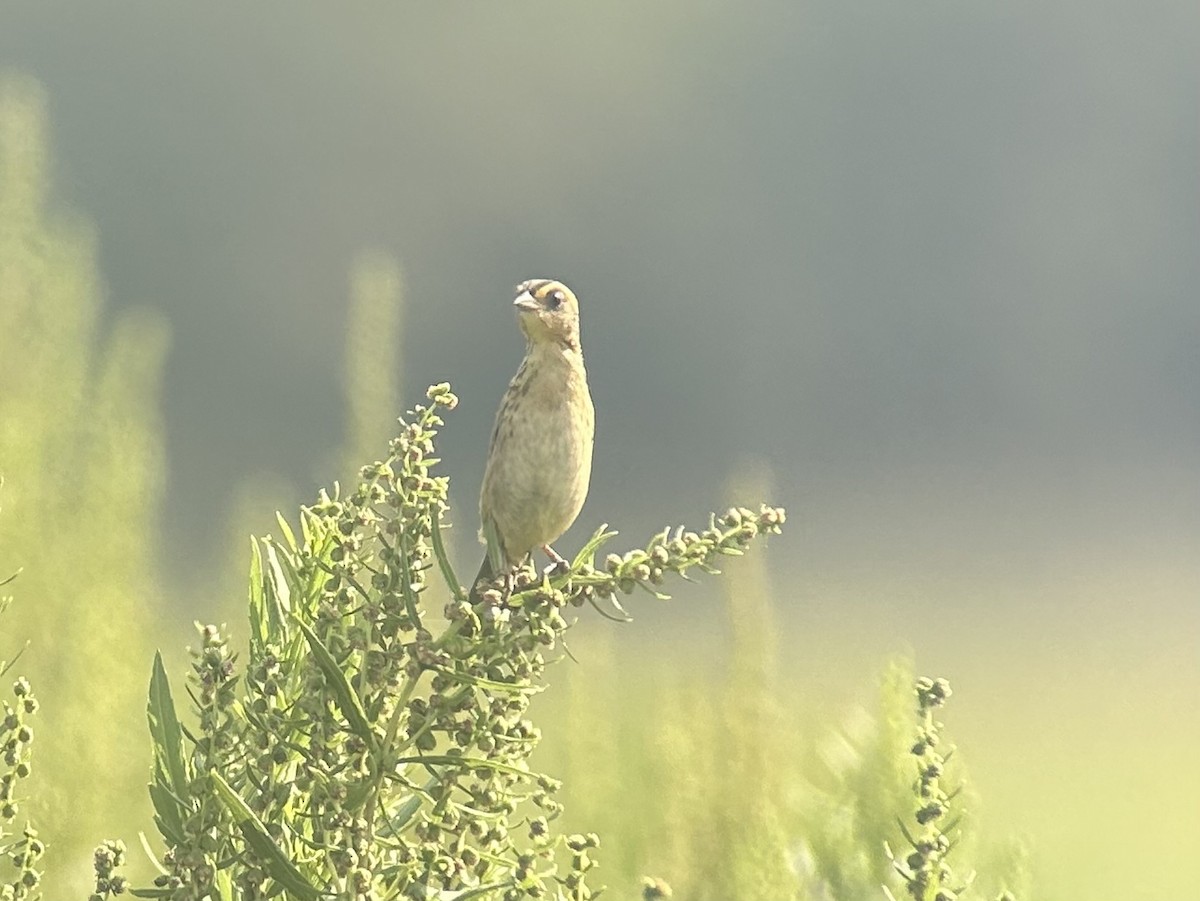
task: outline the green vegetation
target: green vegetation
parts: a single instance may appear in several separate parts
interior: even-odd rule
[[[0,766],[0,862],[0,897],[14,901],[36,896],[41,880],[40,862],[46,847],[27,818],[18,838],[14,833],[14,825],[21,813],[22,782],[31,776],[31,752],[33,737],[32,718],[39,706],[28,680],[21,676],[12,685],[11,700],[4,699],[0,722],[0,747],[3,751],[3,760]],[[0,679],[10,670],[12,664],[0,658]],[[10,598],[0,598],[0,614],[7,607]]]
[[[5,568],[21,571],[21,598],[6,615],[3,634],[31,643],[22,662],[42,704],[39,729],[52,739],[40,743],[30,788],[40,829],[57,861],[46,878],[49,897],[62,897],[68,883],[78,886],[88,877],[92,845],[113,828],[130,828],[147,817],[144,712],[145,662],[167,633],[156,632],[164,614],[156,588],[158,520],[163,482],[162,430],[157,410],[167,332],[157,318],[143,314],[103,318],[94,238],[83,224],[51,209],[43,101],[38,86],[26,81],[0,81],[0,475],[4,480],[0,546]]]
[[[955,811],[964,774],[946,752],[933,712],[949,693],[940,681],[918,682],[907,664],[888,668],[876,713],[830,739],[841,753],[812,759],[779,676],[769,581],[761,553],[733,561],[726,584],[732,644],[725,673],[690,666],[677,648],[635,662],[592,639],[580,665],[566,663],[549,676],[574,615],[624,617],[616,595],[658,589],[666,575],[705,568],[782,525],[781,510],[733,508],[699,531],[660,532],[645,548],[599,558],[603,531],[576,557],[570,573],[547,580],[526,568],[512,597],[492,591],[474,608],[465,599],[441,542],[448,480],[431,472],[433,434],[454,397],[441,385],[392,442],[386,460],[363,469],[344,496],[334,492],[302,511],[298,530],[254,544],[244,654],[231,649],[241,630],[202,626],[186,682],[152,651],[181,645],[156,582],[163,457],[157,407],[166,329],[146,314],[103,318],[93,240],[85,227],[50,211],[42,100],[34,84],[8,81],[0,90],[0,457],[5,480],[0,545],[3,567],[22,570],[18,603],[5,613],[0,654],[24,652],[19,673],[5,662],[0,750],[0,899],[116,896],[137,885],[144,896],[180,898],[315,897],[326,888],[343,897],[588,897],[606,883],[612,897],[863,899],[893,894],[919,898],[1029,896],[1020,861],[998,865]],[[394,368],[400,278],[391,262],[368,257],[357,270],[347,378],[349,420],[343,458],[362,461],[384,442],[399,388],[375,377]],[[135,839],[155,823],[158,881]],[[245,579],[215,573],[214,592]],[[551,704],[530,707],[530,700],[548,684]],[[145,687],[151,668],[148,736]]]
[[[652,659],[618,658],[612,649],[613,635],[599,634],[576,644],[580,665],[568,668],[569,696],[545,715],[547,767],[562,780],[567,823],[592,828],[605,838],[604,873],[616,897],[632,897],[644,886],[648,899],[668,885],[675,897],[711,901],[734,898],[885,899],[884,891],[917,899],[1031,897],[1029,878],[1020,846],[982,841],[967,805],[966,774],[933,717],[932,695],[949,694],[944,680],[917,679],[908,660],[891,661],[881,677],[874,711],[849,716],[841,727],[813,726],[808,736],[800,726],[801,708],[775,670],[778,653],[771,588],[762,554],[733,561],[723,585],[732,644],[725,656],[705,647],[688,654],[669,651]],[[703,665],[706,656],[727,658],[723,669]],[[929,781],[936,768],[945,772],[939,788]],[[918,849],[925,864],[914,872]]]
[[[440,411],[458,403],[446,386],[435,386],[392,444],[388,459],[362,469],[361,480],[345,498],[326,496],[302,513],[299,540],[283,523],[284,541],[258,544],[251,573],[250,652],[243,681],[221,632],[204,627],[189,688],[198,725],[194,739],[184,738],[161,665],[156,666],[150,705],[157,760],[153,790],[157,823],[168,848],[158,886],[171,898],[269,897],[281,887],[298,899],[333,890],[340,898],[474,896],[591,898],[585,878],[598,838],[593,834],[555,835],[550,823],[560,812],[556,780],[531,772],[527,762],[541,734],[525,714],[568,624],[563,614],[569,606],[615,604],[615,595],[661,584],[664,573],[709,570],[721,554],[737,554],[756,537],[778,531],[784,519],[779,509],[731,510],[701,533],[660,534],[646,548],[594,561],[610,533],[599,531],[563,576],[542,577],[530,566],[518,571],[512,595],[492,588],[472,606],[452,570],[441,538],[447,479],[430,475]],[[432,574],[441,574],[452,594],[438,623],[425,596]]]

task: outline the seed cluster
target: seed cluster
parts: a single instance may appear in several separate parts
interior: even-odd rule
[[[405,421],[385,460],[365,467],[348,495],[335,489],[301,512],[299,537],[281,520],[282,540],[256,543],[251,575],[249,659],[243,677],[221,629],[202,626],[189,683],[198,726],[185,755],[173,750],[171,712],[158,712],[160,744],[152,794],[168,849],[157,890],[176,901],[228,896],[227,886],[249,901],[272,897],[281,889],[298,898],[428,897],[474,891],[507,901],[544,897],[583,901],[594,895],[585,878],[596,865],[597,836],[556,832],[558,781],[530,770],[529,758],[542,735],[528,716],[531,697],[542,689],[545,670],[568,627],[567,608],[588,603],[621,611],[615,597],[641,587],[656,593],[665,573],[714,569],[719,555],[738,554],[757,536],[779,531],[785,516],[780,508],[731,509],[702,532],[664,531],[644,548],[595,563],[599,547],[614,534],[601,529],[566,571],[543,575],[528,564],[492,584],[473,602],[454,574],[443,545],[449,480],[435,474],[434,437],[457,400],[447,385],[436,385]],[[430,603],[431,577],[440,571],[449,599]]]
[[[28,719],[38,711],[38,703],[27,680],[21,677],[12,684],[12,700],[4,700],[0,720],[0,863],[9,865],[11,876],[0,883],[0,901],[19,901],[35,896],[41,880],[41,860],[45,852],[45,847],[34,828],[26,822],[18,837],[11,830],[20,812],[20,784],[32,774],[31,748],[34,734]],[[5,667],[0,660],[0,671]]]

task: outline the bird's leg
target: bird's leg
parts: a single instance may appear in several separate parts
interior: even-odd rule
[[[552,565],[547,571],[547,575],[564,575],[570,571],[570,563],[553,549],[549,544],[541,546],[543,551],[552,561]]]
[[[527,581],[518,586],[518,576],[524,566],[528,564],[532,561],[532,553],[528,553],[516,563],[507,564],[505,568],[503,597],[507,603],[520,586],[523,589],[529,585]]]

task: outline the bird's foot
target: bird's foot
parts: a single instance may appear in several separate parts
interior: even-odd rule
[[[542,546],[542,550],[551,560],[551,566],[544,572],[548,576],[565,575],[570,572],[570,563],[547,544]]]

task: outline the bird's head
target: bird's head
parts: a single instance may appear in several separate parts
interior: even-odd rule
[[[579,330],[579,311],[577,299],[571,290],[559,281],[547,279],[531,279],[517,286],[513,305],[517,311],[520,327],[531,344],[559,344],[576,350],[580,349]]]

